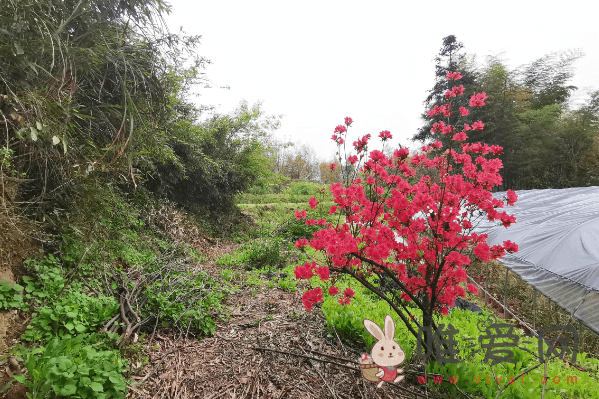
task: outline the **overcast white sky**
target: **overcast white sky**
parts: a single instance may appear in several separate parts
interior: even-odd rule
[[[284,115],[277,136],[288,140],[312,144],[319,156],[330,159],[336,148],[330,138],[336,125],[341,124],[346,115],[355,120],[349,140],[368,133],[375,135],[382,130],[389,130],[393,135],[392,144],[400,143],[416,149],[420,145],[409,141],[419,126],[426,92],[434,85],[434,58],[440,49],[443,37],[452,34],[463,43],[465,52],[476,53],[481,63],[486,55],[503,53],[510,69],[531,62],[551,52],[570,49],[581,49],[586,55],[575,64],[577,71],[572,83],[582,89],[599,89],[599,30],[597,1],[556,0],[448,1],[361,1],[203,0],[168,0],[174,8],[167,21],[171,31],[178,31],[180,26],[189,34],[203,35],[198,53],[212,61],[205,72],[216,85],[231,86],[229,90],[216,88],[199,90],[198,104],[218,106],[219,113],[232,112],[243,98],[251,104],[263,100],[263,109],[267,114]]]

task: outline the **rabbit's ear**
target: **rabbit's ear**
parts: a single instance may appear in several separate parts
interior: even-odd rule
[[[393,318],[389,315],[387,314],[385,318],[384,325],[384,333],[387,340],[394,340],[395,336],[395,326]]]
[[[367,331],[378,341],[384,340],[385,338],[383,331],[377,324],[372,321],[368,319],[364,319],[363,323]]]

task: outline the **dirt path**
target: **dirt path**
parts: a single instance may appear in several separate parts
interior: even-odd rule
[[[147,344],[146,349],[150,364],[133,377],[135,384],[130,390],[127,398],[203,398],[207,399],[230,398],[407,398],[417,397],[389,384],[377,390],[375,384],[364,380],[357,368],[359,352],[343,344],[336,335],[326,330],[324,316],[318,307],[308,314],[304,309],[301,300],[301,289],[291,292],[264,287],[256,292],[245,288],[229,298],[226,304],[231,310],[231,318],[226,322],[218,324],[215,336],[203,340],[193,339],[166,333],[158,333],[153,342]],[[219,270],[208,264],[201,267],[215,276]],[[416,391],[416,387],[403,383],[400,387]]]

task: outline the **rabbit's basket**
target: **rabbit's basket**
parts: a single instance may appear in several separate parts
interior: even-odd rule
[[[369,381],[376,382],[380,381],[380,378],[376,376],[377,372],[379,371],[379,367],[370,360],[371,361],[361,362],[360,365],[361,370],[364,378]]]

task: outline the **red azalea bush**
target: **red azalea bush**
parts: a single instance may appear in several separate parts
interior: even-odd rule
[[[315,275],[329,283],[328,295],[340,295],[339,303],[349,304],[354,293],[350,288],[341,294],[334,284],[339,274],[349,275],[388,303],[416,337],[418,323],[404,302],[411,301],[423,312],[422,325],[436,328],[432,315],[436,312],[446,315],[458,297],[465,297],[465,291],[461,284],[467,281],[465,269],[470,263],[471,253],[483,261],[500,258],[507,252],[516,252],[519,246],[509,241],[490,247],[486,242],[487,235],[473,232],[475,225],[484,217],[491,221],[499,221],[506,227],[515,222],[515,217],[502,210],[504,201],[492,197],[492,189],[503,181],[499,173],[502,163],[498,157],[502,151],[502,147],[478,143],[466,144],[468,130],[482,130],[485,126],[480,120],[471,124],[457,123],[470,112],[462,106],[458,112],[451,110],[451,103],[433,107],[428,114],[431,118],[441,114],[444,119],[433,125],[432,131],[452,138],[445,149],[439,140],[422,148],[422,152],[409,158],[409,149],[397,148],[391,158],[376,149],[368,153],[369,134],[352,143],[357,154],[346,157],[342,169],[343,183],[332,184],[329,188],[336,204],[330,208],[329,215],[338,215],[337,223],[308,219],[305,223],[323,225],[308,242],[297,242],[297,246],[308,245],[326,255],[326,264],[307,263],[296,267],[295,274],[297,279],[308,279]],[[336,126],[333,138],[338,147],[339,163],[343,162],[341,146],[345,146],[348,129],[353,121],[345,117],[345,125]],[[309,312],[315,303],[323,301],[323,289],[318,288],[304,292],[303,303]],[[391,280],[401,291],[384,292],[370,282],[371,275]],[[469,107],[482,107],[486,98],[485,92],[472,94]],[[446,98],[450,99],[463,94],[463,86],[454,86],[447,91]],[[414,166],[428,170],[429,174],[416,181]],[[510,189],[504,199],[509,206],[518,199]],[[450,72],[446,78],[452,82],[462,78],[459,72]],[[393,137],[387,130],[378,135],[385,142]],[[296,219],[306,218],[306,212],[296,211]],[[308,204],[313,209],[319,205],[313,197]],[[466,289],[475,294],[476,288],[470,283]]]

